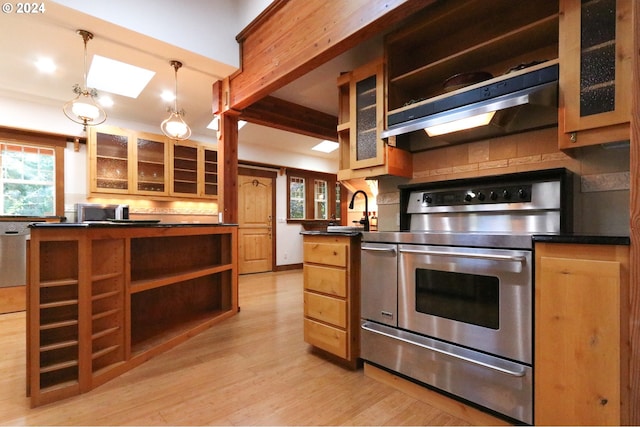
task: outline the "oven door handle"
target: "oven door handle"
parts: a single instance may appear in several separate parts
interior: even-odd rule
[[[443,349],[417,341],[416,339],[422,338],[417,335],[415,340],[404,336],[403,332],[386,327],[384,329],[390,329],[390,333],[382,329],[384,328],[370,322],[364,322],[361,326],[361,328],[367,331],[378,334],[410,344],[432,351],[454,358],[506,374],[515,377],[524,377],[527,371],[521,370],[514,370],[484,362],[455,352]]]
[[[490,260],[494,261],[517,262],[524,263],[527,257],[523,256],[499,255],[491,254],[477,254],[473,253],[451,252],[424,250],[400,249],[400,253],[405,253],[427,255],[457,257]]]
[[[369,247],[365,246],[361,246],[361,249],[364,250],[369,251],[386,252],[394,254],[396,254],[396,249],[395,247],[389,248]]]

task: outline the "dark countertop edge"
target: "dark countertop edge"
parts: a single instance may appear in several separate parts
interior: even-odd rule
[[[358,231],[344,232],[338,232],[316,231],[303,231],[299,233],[302,235],[330,236],[347,236],[352,237],[359,236],[363,233]]]
[[[44,216],[40,217],[36,216],[2,215],[4,216],[0,216],[0,222],[31,222],[52,221],[50,220],[59,221],[65,221],[67,217],[63,216]]]
[[[630,245],[630,237],[626,236],[589,235],[571,234],[541,234],[532,236],[534,243],[557,243],[580,244],[611,245]]]
[[[134,222],[128,223],[102,222],[69,223],[45,223],[36,222],[29,224],[30,228],[100,228],[133,227],[157,228],[194,227],[213,227],[236,226],[239,224],[221,223],[138,223]]]

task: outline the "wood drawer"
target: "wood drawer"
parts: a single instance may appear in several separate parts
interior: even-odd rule
[[[304,292],[304,315],[345,329],[347,325],[347,305],[345,300],[309,292]]]
[[[343,297],[347,297],[347,270],[345,269],[304,264],[303,267],[303,272],[305,289]]]
[[[308,319],[304,319],[304,338],[305,342],[343,358],[347,358],[347,353],[348,345],[347,334],[345,331]]]
[[[309,262],[313,263],[329,265],[343,267],[347,267],[348,245],[344,243],[339,243],[337,242],[329,243],[305,242],[303,251],[305,263]]]

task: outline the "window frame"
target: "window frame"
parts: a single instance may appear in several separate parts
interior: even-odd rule
[[[10,128],[0,126],[0,140],[7,143],[44,148],[50,148],[55,150],[55,211],[54,215],[60,217],[64,217],[64,153],[69,137],[64,135],[33,131]],[[0,214],[0,217],[7,218],[17,217],[14,215],[4,215]],[[80,143],[80,137],[75,140]]]
[[[336,174],[325,173],[291,168],[287,168],[287,223],[307,223],[311,222],[326,223],[332,221],[337,221],[343,217],[342,212],[336,212],[336,184],[338,183]],[[289,218],[290,210],[290,198],[291,178],[303,178],[305,181],[305,219],[293,219]],[[327,181],[327,207],[328,219],[315,219],[315,180]],[[345,194],[344,188],[340,194]],[[335,215],[336,219],[332,219],[332,215]]]

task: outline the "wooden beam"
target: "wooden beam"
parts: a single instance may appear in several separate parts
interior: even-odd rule
[[[316,68],[320,65],[390,27],[403,19],[435,2],[435,0],[312,0],[306,1],[276,0],[237,37],[241,52],[241,71],[232,77],[230,83],[230,107],[241,111],[255,102]]]
[[[286,131],[326,140],[337,141],[337,117],[290,102],[274,97],[268,96],[256,102],[242,111],[239,118],[248,122],[271,127]]]
[[[223,186],[219,189],[218,200],[218,211],[222,213],[224,223],[233,224],[238,224],[238,186],[237,182],[238,172],[238,132],[237,125],[239,112],[233,110],[227,110],[221,114],[220,121],[220,138],[223,142],[218,145],[218,173],[222,178]]]

